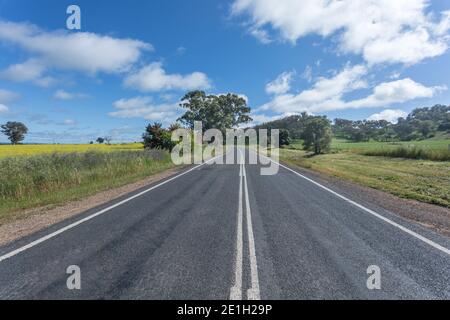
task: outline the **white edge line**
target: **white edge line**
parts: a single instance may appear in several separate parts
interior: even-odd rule
[[[38,239],[24,246],[10,252],[0,257],[0,262],[2,262],[40,244],[65,232],[76,227],[105,213],[109,211],[141,196],[176,179],[189,173],[220,157],[221,156],[216,157],[211,159],[180,174],[176,176],[162,182],[150,188],[117,203],[100,211],[60,229],[56,231]]]
[[[450,249],[447,248],[419,234],[395,222],[360,204],[354,201],[349,199],[313,180],[301,174],[296,171],[273,160],[268,157],[261,155],[262,156],[269,159],[272,162],[297,175],[306,180],[327,191],[347,202],[357,207],[378,218],[395,227],[416,238],[450,256]]]

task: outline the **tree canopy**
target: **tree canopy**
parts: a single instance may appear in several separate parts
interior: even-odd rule
[[[319,116],[315,117],[309,117],[306,123],[306,125],[303,133],[304,147],[305,150],[312,151],[316,154],[324,153],[329,151],[332,139],[331,122],[324,116]]]
[[[180,107],[187,109],[184,115],[177,120],[193,130],[195,121],[201,121],[203,124],[203,130],[218,129],[223,132],[228,129],[234,128],[241,124],[252,122],[250,115],[251,108],[247,106],[247,100],[235,94],[217,95],[208,95],[202,91],[193,91],[186,94],[183,98]]]
[[[23,123],[19,122],[8,122],[5,124],[0,126],[1,130],[2,133],[6,135],[13,145],[17,144],[24,140],[25,139],[25,135],[28,133],[28,129]]]

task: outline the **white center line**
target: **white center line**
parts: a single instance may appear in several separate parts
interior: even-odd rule
[[[247,290],[247,300],[260,300],[260,295],[258,271],[255,245],[249,197],[247,178],[245,166],[245,161],[242,152],[238,148],[240,156],[240,171],[239,175],[240,179],[239,186],[239,203],[237,225],[237,239],[235,261],[235,281],[234,285],[230,290],[230,300],[242,300],[243,298],[242,290],[243,264],[243,215],[244,207],[243,198],[245,195],[245,205],[249,250],[249,258],[251,277],[251,288]]]
[[[237,239],[235,263],[235,282],[234,286],[230,289],[230,300],[242,300],[242,276],[243,254],[243,209],[242,184],[243,170],[243,166],[241,163],[240,167],[239,180],[240,180],[239,189],[239,200],[237,230]]]
[[[244,185],[246,202],[247,224],[248,237],[249,247],[250,263],[251,275],[251,288],[248,290],[247,295],[249,300],[260,300],[259,280],[257,262],[255,244],[252,223],[251,211],[250,207],[248,190],[246,170],[245,169],[245,164],[243,165],[244,175]]]

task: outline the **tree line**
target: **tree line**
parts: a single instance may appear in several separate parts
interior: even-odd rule
[[[308,146],[312,137],[318,135],[324,138],[330,134],[329,129],[335,137],[349,140],[355,142],[380,141],[384,142],[421,140],[431,138],[439,133],[450,133],[450,106],[440,105],[436,105],[432,107],[418,108],[414,110],[405,118],[399,118],[396,124],[383,120],[358,120],[356,121],[338,118],[332,123],[328,121],[325,117],[315,117],[304,113],[287,117],[260,125],[255,128],[266,128],[264,129],[276,128],[286,130],[291,139],[303,139]],[[320,129],[325,133],[321,134],[318,131],[317,124],[311,124],[311,120],[314,123],[321,122],[324,127]],[[330,125],[326,124],[327,120]]]
[[[405,118],[399,118],[396,124],[384,120],[374,121],[367,120],[359,121],[354,121],[343,119],[335,119],[333,127],[333,132],[336,137],[343,138],[356,142],[369,141],[373,140],[386,142],[397,141],[406,141],[421,140],[431,138],[440,132],[446,133],[450,133],[450,106],[440,105],[436,105],[430,108],[418,108],[414,110]]]

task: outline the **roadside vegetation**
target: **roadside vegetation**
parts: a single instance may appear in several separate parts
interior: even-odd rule
[[[142,151],[115,151],[107,152],[93,151],[74,153],[59,153],[36,155],[25,157],[11,157],[0,159],[0,223],[6,221],[14,215],[15,211],[22,209],[32,208],[40,206],[61,204],[68,201],[80,199],[98,192],[131,183],[173,167],[170,156],[167,152],[152,150]]]
[[[280,154],[283,161],[289,164],[311,169],[325,174],[353,181],[360,184],[391,193],[400,197],[413,199],[450,208],[450,106],[437,105],[430,108],[419,108],[414,110],[405,118],[401,118],[394,124],[383,120],[377,121],[355,121],[336,118],[330,126],[334,137],[330,139],[318,129],[312,134],[309,124],[314,117],[304,114],[292,116],[258,126],[264,128],[280,128],[288,131],[291,138],[289,145],[282,148]],[[322,152],[315,152],[310,148],[311,142],[305,139],[313,134],[318,141],[322,135],[329,144],[324,147]]]
[[[204,125],[203,129],[216,128],[223,130],[251,121],[249,108],[245,99],[235,94],[219,95],[208,95],[201,91],[192,91],[184,97],[180,106],[187,111],[178,121],[166,129],[159,123],[149,124],[145,129],[140,143],[120,144],[112,144],[112,137],[100,137],[88,144],[70,145],[40,145],[22,144],[29,129],[21,122],[8,122],[0,127],[2,132],[12,145],[0,145],[0,224],[14,219],[19,211],[32,208],[62,204],[68,201],[81,199],[99,192],[132,183],[168,169],[175,167],[169,153],[175,145],[171,140],[172,132],[181,127],[194,128],[194,121],[202,121]]]
[[[329,175],[349,180],[370,187],[391,193],[397,196],[443,206],[450,208],[450,162],[443,162],[381,157],[373,157],[347,152],[322,155],[311,157],[303,151],[282,149],[280,154],[283,161],[289,164],[311,169]]]
[[[280,150],[281,160],[289,164],[309,169],[333,176],[349,180],[357,183],[393,194],[400,197],[417,200],[450,208],[450,162],[448,148],[450,140],[437,140],[423,141],[414,147],[408,147],[408,143],[392,145],[388,143],[375,142],[355,143],[335,139],[331,144],[331,153],[314,156],[309,152],[303,150],[303,142],[295,139],[290,146]],[[406,150],[404,154],[399,150]]]

